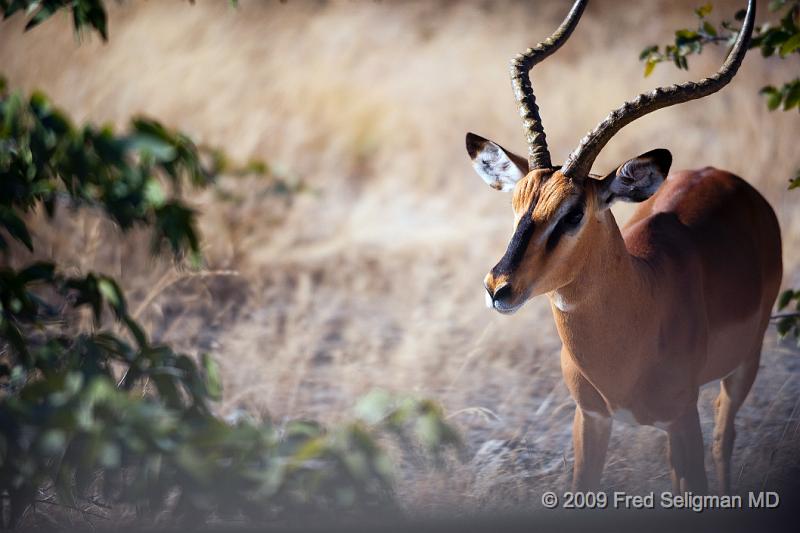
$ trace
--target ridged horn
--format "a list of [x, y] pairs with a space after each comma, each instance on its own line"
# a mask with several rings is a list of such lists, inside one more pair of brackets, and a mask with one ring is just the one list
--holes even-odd
[[574, 179], [582, 179], [588, 176], [594, 161], [602, 149], [619, 130], [636, 119], [659, 109], [707, 96], [720, 90], [732, 80], [742, 62], [747, 51], [754, 24], [755, 14], [755, 0], [749, 0], [746, 14], [740, 31], [734, 44], [725, 61], [717, 73], [698, 82], [688, 82], [664, 88], [658, 88], [648, 93], [644, 93], [611, 112], [603, 121], [580, 141], [579, 145], [569, 156], [561, 170], [563, 174]]
[[529, 170], [551, 167], [551, 159], [547, 146], [546, 137], [528, 72], [536, 65], [548, 57], [564, 44], [575, 28], [586, 6], [587, 0], [577, 0], [560, 26], [549, 38], [522, 53], [518, 54], [511, 62], [510, 70], [513, 90], [518, 103], [520, 116], [523, 120], [523, 125], [528, 146], [528, 156]]

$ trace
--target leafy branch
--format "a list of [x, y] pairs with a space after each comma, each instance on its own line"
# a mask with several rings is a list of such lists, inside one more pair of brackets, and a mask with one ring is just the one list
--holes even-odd
[[[6, 525], [15, 525], [43, 487], [52, 487], [60, 503], [74, 508], [79, 499], [134, 505], [147, 515], [166, 510], [179, 519], [201, 521], [212, 513], [222, 516], [243, 515], [253, 520], [268, 519], [284, 513], [333, 508], [348, 509], [393, 505], [393, 469], [391, 460], [377, 442], [381, 434], [395, 437], [403, 444], [421, 443], [437, 459], [445, 446], [459, 446], [458, 434], [445, 422], [439, 407], [428, 401], [374, 393], [360, 402], [355, 420], [329, 430], [312, 421], [293, 421], [280, 425], [243, 418], [229, 424], [213, 414], [210, 403], [221, 398], [220, 374], [211, 356], [202, 355], [198, 364], [191, 356], [174, 352], [169, 346], [152, 344], [143, 329], [129, 316], [124, 296], [112, 278], [91, 274], [78, 278], [62, 277], [51, 263], [37, 263], [19, 271], [0, 270], [1, 326], [9, 345], [0, 368], [0, 424], [4, 429], [0, 449], [0, 493], [7, 502], [0, 506]], [[53, 304], [41, 297], [44, 288], [57, 293], [63, 301], [56, 308], [89, 309], [99, 325], [106, 311], [125, 326], [126, 339], [101, 327], [90, 333], [67, 334], [61, 327], [46, 328]], [[147, 392], [146, 383], [153, 383], [154, 390]]]
[[777, 320], [776, 328], [780, 337], [784, 338], [790, 335], [796, 338], [800, 339], [800, 291], [789, 289], [780, 294], [777, 303], [777, 307], [779, 311], [788, 310], [772, 318]]
[[[79, 510], [78, 500], [102, 507], [112, 503], [133, 506], [139, 515], [151, 516], [160, 511], [188, 522], [201, 522], [213, 515], [268, 519], [294, 512], [377, 509], [395, 506], [392, 462], [382, 445], [390, 437], [406, 451], [421, 445], [425, 455], [441, 465], [443, 452], [461, 445], [456, 431], [446, 422], [441, 407], [430, 401], [373, 392], [360, 403], [354, 420], [327, 429], [315, 421], [297, 420], [280, 424], [243, 417], [227, 422], [214, 413], [214, 405], [223, 395], [219, 370], [211, 355], [191, 356], [153, 342], [129, 312], [125, 297], [114, 278], [94, 273], [67, 277], [55, 263], [42, 261], [18, 269], [0, 265], [0, 467], [0, 528], [16, 526], [37, 501]], [[188, 136], [147, 118], [134, 119], [127, 134], [89, 124], [77, 127], [40, 92], [27, 98], [9, 91], [0, 77], [0, 249], [6, 256], [22, 245], [32, 252], [37, 242], [26, 224], [26, 214], [41, 207], [52, 218], [64, 198], [74, 206], [92, 206], [117, 224], [123, 232], [140, 225], [152, 231], [152, 254], [167, 248], [177, 257], [187, 253], [197, 262], [201, 245], [194, 210], [182, 200], [182, 189], [208, 186], [221, 171], [231, 175], [266, 174], [270, 168], [256, 160], [241, 168], [231, 164], [221, 150], [197, 146]], [[104, 0], [0, 0], [4, 18], [23, 11], [29, 18], [26, 29], [33, 28], [60, 10], [70, 10], [76, 31], [93, 29], [107, 39]], [[303, 187], [277, 180], [273, 190], [280, 194], [293, 193]], [[87, 311], [93, 319], [93, 327], [81, 329], [74, 318]]]
[[[712, 11], [712, 3], [707, 3], [694, 10], [697, 20], [697, 26], [695, 30], [684, 29], [676, 30], [674, 42], [663, 46], [655, 45], [649, 46], [640, 52], [639, 60], [645, 62], [644, 75], [649, 76], [654, 70], [656, 65], [663, 62], [673, 62], [677, 68], [688, 70], [688, 56], [701, 53], [706, 45], [733, 44], [740, 29], [735, 23], [723, 21], [717, 27], [709, 21], [708, 17]], [[783, 59], [795, 54], [800, 54], [800, 0], [772, 0], [769, 4], [770, 11], [774, 13], [783, 11], [783, 15], [778, 22], [768, 22], [756, 28], [750, 43], [750, 49], [759, 48], [764, 58], [776, 55]], [[770, 111], [782, 107], [785, 112], [796, 107], [800, 111], [800, 78], [796, 78], [779, 87], [767, 86], [760, 90]], [[742, 21], [746, 12], [742, 10], [735, 14], [735, 21]]]
[[108, 38], [107, 27], [107, 14], [102, 0], [0, 0], [0, 10], [3, 14], [3, 18], [6, 19], [18, 12], [23, 12], [29, 17], [25, 27], [26, 31], [32, 29], [48, 19], [57, 12], [61, 10], [67, 10], [71, 12], [74, 29], [79, 35], [88, 29], [97, 31], [105, 42]]
[[[440, 465], [443, 449], [460, 445], [456, 431], [446, 423], [440, 408], [430, 401], [376, 394], [364, 400], [356, 420], [328, 429], [313, 421], [295, 421], [280, 425], [244, 418], [229, 424], [214, 414], [213, 405], [222, 395], [220, 375], [213, 358], [205, 353], [196, 358], [152, 341], [129, 312], [125, 297], [115, 279], [98, 273], [66, 277], [53, 262], [37, 262], [20, 269], [0, 267], [0, 478], [0, 525], [16, 525], [41, 491], [50, 487], [60, 504], [73, 509], [79, 499], [132, 505], [150, 514], [166, 509], [173, 517], [200, 522], [212, 514], [263, 519], [294, 511], [382, 507], [394, 505], [392, 462], [378, 442], [382, 434], [392, 437], [406, 450], [419, 444]], [[182, 183], [204, 187], [226, 163], [213, 159], [209, 165], [189, 138], [150, 120], [135, 119], [132, 134], [117, 136], [109, 128], [75, 127], [40, 94], [27, 99], [3, 93], [0, 103], [0, 204], [4, 234], [33, 251], [35, 243], [23, 214], [42, 204], [52, 214], [56, 193], [98, 207], [125, 231], [138, 224], [153, 228], [155, 242], [167, 242], [175, 253], [199, 250], [193, 216], [181, 217], [174, 213], [194, 213], [176, 197]], [[94, 327], [88, 332], [70, 325], [72, 317], [85, 308], [92, 315]], [[240, 172], [259, 171], [254, 162]]]
[[[184, 181], [197, 188], [207, 185], [218, 171], [215, 161], [205, 165], [198, 149], [186, 135], [169, 130], [155, 120], [134, 118], [130, 134], [116, 135], [110, 127], [99, 128], [91, 124], [76, 128], [64, 114], [53, 107], [44, 95], [35, 92], [28, 100], [18, 93], [8, 94], [0, 78], [0, 213], [0, 226], [11, 237], [32, 251], [32, 238], [20, 216], [40, 203], [50, 217], [54, 215], [59, 197], [66, 196], [76, 205], [98, 206], [125, 231], [136, 225], [149, 225], [154, 228], [152, 243], [154, 252], [167, 244], [174, 253], [189, 251], [196, 260], [199, 256], [199, 238], [195, 219], [197, 213], [178, 197]], [[0, 234], [0, 249], [6, 250], [9, 242]], [[171, 187], [173, 194], [168, 194], [166, 187]]]

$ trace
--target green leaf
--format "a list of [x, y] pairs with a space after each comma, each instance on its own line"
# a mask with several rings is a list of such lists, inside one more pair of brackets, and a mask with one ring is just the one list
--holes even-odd
[[49, 3], [44, 3], [38, 11], [31, 18], [28, 22], [25, 27], [25, 31], [27, 31], [42, 23], [55, 13], [59, 6], [56, 6]]
[[778, 310], [781, 310], [786, 307], [795, 295], [795, 292], [791, 289], [785, 291], [780, 295], [778, 300], [777, 305]]
[[105, 299], [111, 305], [118, 317], [120, 317], [126, 313], [126, 306], [124, 297], [121, 290], [117, 284], [112, 278], [106, 277], [100, 277], [97, 283], [98, 289]]
[[140, 152], [145, 156], [150, 156], [156, 161], [173, 161], [176, 157], [177, 153], [174, 147], [168, 142], [163, 139], [153, 135], [145, 134], [138, 134], [129, 136], [126, 142], [129, 149]]
[[784, 338], [794, 325], [795, 321], [794, 317], [782, 317], [778, 322], [776, 326], [777, 331], [780, 337]]
[[768, 7], [769, 11], [774, 12], [779, 10], [785, 5], [787, 0], [770, 0]]
[[11, 236], [23, 244], [29, 251], [33, 251], [33, 246], [31, 236], [24, 221], [12, 210], [5, 207], [0, 207], [0, 223]]
[[657, 53], [658, 49], [658, 45], [652, 45], [647, 47], [640, 52], [639, 59], [641, 61], [646, 59], [650, 57], [652, 54]]
[[45, 281], [52, 280], [54, 275], [55, 266], [53, 263], [45, 262], [36, 262], [23, 269], [17, 274], [17, 278], [21, 283], [26, 284], [35, 281]]
[[104, 42], [108, 40], [107, 27], [107, 16], [101, 0], [80, 0], [73, 8], [73, 19], [75, 28], [79, 30], [85, 25], [93, 27], [101, 36]]
[[781, 57], [785, 57], [790, 54], [800, 49], [800, 32], [793, 35], [781, 44], [779, 49], [779, 53]]
[[26, 3], [22, 0], [0, 0], [0, 8], [4, 9], [3, 18], [4, 20], [11, 16], [18, 11], [25, 9], [27, 7]]
[[440, 421], [436, 414], [431, 412], [424, 415], [419, 418], [415, 426], [415, 432], [420, 441], [429, 449], [432, 449], [438, 446], [441, 442], [442, 436]]
[[792, 35], [788, 32], [780, 29], [774, 28], [776, 29], [771, 29], [764, 34], [763, 37], [762, 46], [768, 46], [772, 47], [777, 48], [784, 44]]
[[368, 424], [376, 424], [385, 418], [390, 411], [394, 402], [393, 398], [388, 392], [381, 390], [375, 390], [360, 399], [355, 408], [356, 416]]
[[682, 29], [675, 32], [676, 40], [676, 44], [679, 46], [691, 43], [700, 40], [702, 37], [698, 32], [686, 29]]
[[702, 5], [695, 9], [695, 13], [698, 17], [703, 18], [710, 14], [713, 10], [713, 6], [711, 2], [707, 2], [706, 4]]
[[644, 77], [649, 77], [652, 73], [653, 72], [656, 65], [656, 61], [650, 60], [646, 62], [644, 70]]
[[153, 247], [156, 251], [162, 242], [168, 242], [174, 254], [186, 250], [199, 252], [199, 238], [196, 233], [195, 212], [184, 204], [176, 201], [171, 201], [155, 210], [155, 227]]
[[128, 330], [135, 340], [139, 349], [144, 350], [149, 349], [149, 344], [146, 333], [136, 321], [126, 315], [122, 320]]
[[792, 108], [800, 106], [800, 80], [795, 80], [794, 82], [785, 86], [785, 93], [783, 105], [783, 110], [786, 111], [791, 110]]
[[794, 189], [800, 187], [800, 169], [798, 169], [795, 176], [794, 177], [790, 179], [790, 183], [788, 188], [789, 190]]
[[222, 398], [222, 383], [219, 371], [219, 367], [214, 359], [208, 353], [203, 353], [201, 357], [201, 362], [204, 370], [207, 390], [211, 399], [218, 401]]
[[705, 33], [713, 37], [717, 37], [717, 32], [714, 26], [707, 21], [704, 21], [702, 26]]
[[784, 16], [780, 21], [781, 27], [789, 36], [800, 31], [796, 23], [800, 16], [797, 11], [798, 6], [792, 6], [795, 8], [787, 10]]
[[159, 182], [153, 178], [147, 180], [145, 187], [145, 197], [152, 206], [157, 207], [163, 206], [167, 202], [167, 197], [163, 188]]
[[758, 93], [766, 97], [766, 101], [768, 109], [772, 111], [776, 109], [780, 106], [782, 99], [782, 94], [779, 90], [772, 86], [767, 86], [762, 88]]

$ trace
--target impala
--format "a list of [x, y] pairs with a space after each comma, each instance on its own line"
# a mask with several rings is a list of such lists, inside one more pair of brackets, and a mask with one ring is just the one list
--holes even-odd
[[[652, 111], [712, 94], [731, 82], [746, 52], [754, 24], [755, 2], [751, 0], [736, 41], [719, 71], [707, 79], [652, 90], [619, 107], [583, 138], [561, 167], [552, 165], [529, 74], [531, 68], [557, 50], [571, 36], [587, 2], [577, 0], [558, 30], [548, 39], [512, 59], [512, 82], [529, 147], [528, 161], [471, 132], [466, 138], [467, 150], [479, 175], [493, 188], [512, 192], [515, 228], [505, 254], [485, 278], [488, 305], [501, 313], [514, 313], [532, 296], [547, 294], [562, 343], [561, 369], [576, 405], [573, 429], [574, 459], [572, 488], [583, 491], [600, 485], [613, 419], [663, 428], [667, 433], [673, 491], [707, 492], [703, 443], [697, 407], [699, 386], [720, 379], [712, 449], [721, 494], [730, 492], [730, 463], [734, 439], [734, 419], [756, 376], [765, 331], [782, 278], [781, 241], [776, 215], [765, 199], [741, 177], [710, 167], [667, 174], [673, 158], [665, 148], [649, 151], [600, 176], [589, 173], [600, 150], [622, 127]], [[616, 201], [642, 202], [630, 220], [621, 231], [609, 207]]]

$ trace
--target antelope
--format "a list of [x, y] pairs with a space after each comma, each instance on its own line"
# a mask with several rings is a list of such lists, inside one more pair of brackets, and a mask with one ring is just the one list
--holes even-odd
[[[512, 84], [529, 147], [527, 160], [480, 136], [468, 132], [465, 145], [478, 175], [494, 189], [513, 192], [514, 231], [505, 253], [485, 278], [487, 306], [503, 314], [513, 313], [534, 296], [547, 294], [561, 343], [562, 375], [576, 405], [573, 427], [574, 464], [572, 482], [573, 490], [591, 490], [600, 485], [613, 419], [659, 427], [667, 432], [672, 491], [705, 493], [708, 489], [697, 403], [700, 386], [720, 379], [720, 391], [716, 401], [712, 452], [721, 494], [729, 493], [735, 417], [757, 374], [763, 339], [782, 278], [781, 239], [776, 215], [766, 200], [742, 178], [712, 167], [668, 173], [673, 159], [669, 150], [657, 148], [627, 161], [605, 175], [590, 174], [592, 164], [604, 146], [621, 128], [649, 112], [713, 94], [731, 81], [745, 56], [754, 24], [755, 0], [749, 0], [742, 27], [723, 65], [711, 78], [651, 90], [613, 111], [581, 140], [562, 166], [553, 166], [528, 71], [563, 45], [575, 29], [587, 2], [577, 0], [552, 37], [516, 56], [511, 62]], [[616, 201], [641, 203], [628, 223], [620, 230], [610, 207]]]

